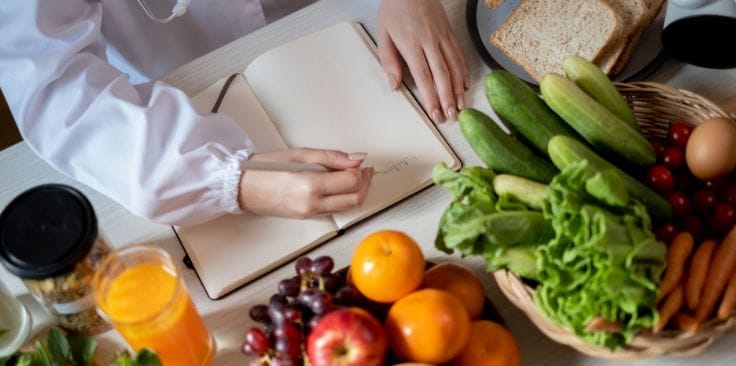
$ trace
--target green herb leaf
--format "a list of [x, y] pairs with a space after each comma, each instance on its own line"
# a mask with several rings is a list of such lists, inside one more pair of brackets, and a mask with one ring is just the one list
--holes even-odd
[[127, 352], [122, 352], [124, 353], [119, 354], [116, 358], [111, 365], [112, 366], [135, 366], [135, 362], [130, 356]]
[[65, 336], [60, 333], [57, 329], [53, 329], [49, 332], [47, 342], [49, 351], [55, 361], [59, 361], [59, 363], [73, 363], [74, 361], [70, 345], [68, 341]]
[[18, 359], [15, 365], [16, 366], [30, 366], [32, 362], [32, 356], [27, 354], [23, 355], [21, 355]]
[[143, 348], [138, 354], [136, 358], [136, 362], [138, 366], [162, 366], [161, 362], [155, 352], [149, 349]]
[[74, 362], [78, 365], [86, 366], [91, 365], [96, 349], [96, 342], [92, 337], [84, 336], [70, 336], [68, 339], [73, 357]]
[[31, 355], [32, 359], [30, 365], [35, 366], [58, 366], [54, 361], [53, 363], [54, 358], [49, 349], [47, 345], [39, 340], [37, 340], [35, 344], [35, 352]]

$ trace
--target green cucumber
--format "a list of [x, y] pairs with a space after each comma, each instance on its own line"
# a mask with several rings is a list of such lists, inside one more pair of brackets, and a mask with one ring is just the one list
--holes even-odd
[[526, 142], [528, 146], [532, 146], [546, 157], [549, 139], [556, 135], [564, 135], [575, 136], [576, 134], [562, 119], [549, 108], [537, 93], [524, 82], [510, 72], [503, 70], [495, 70], [486, 76], [484, 82], [484, 89], [488, 102], [495, 112], [521, 141]]
[[462, 132], [469, 144], [483, 162], [496, 173], [506, 173], [516, 175], [536, 181], [548, 183], [556, 173], [555, 167], [548, 161], [536, 155], [527, 147], [520, 142], [504, 132], [492, 119], [485, 114], [472, 108], [464, 108], [458, 116], [459, 124]]
[[507, 174], [498, 174], [493, 179], [493, 189], [497, 195], [507, 194], [512, 196], [525, 204], [530, 208], [540, 210], [542, 209], [543, 202], [548, 193], [548, 186], [540, 183], [516, 176]]
[[653, 165], [657, 158], [652, 147], [640, 132], [630, 126], [597, 102], [576, 85], [569, 79], [561, 75], [551, 73], [544, 76], [539, 86], [546, 103], [596, 149], [606, 155], [623, 158], [626, 162], [639, 166]]
[[579, 56], [569, 56], [563, 60], [563, 69], [566, 76], [570, 79], [589, 95], [598, 102], [622, 120], [639, 131], [639, 127], [633, 111], [608, 77], [598, 66], [587, 60]]
[[672, 209], [669, 203], [662, 197], [650, 189], [645, 185], [636, 179], [630, 176], [614, 165], [605, 160], [580, 142], [566, 136], [556, 136], [550, 140], [548, 148], [551, 159], [557, 168], [561, 170], [571, 164], [580, 160], [587, 160], [590, 167], [598, 172], [602, 172], [607, 169], [611, 169], [617, 172], [620, 176], [630, 195], [645, 205], [650, 215], [657, 220], [664, 220], [669, 219], [672, 215]]

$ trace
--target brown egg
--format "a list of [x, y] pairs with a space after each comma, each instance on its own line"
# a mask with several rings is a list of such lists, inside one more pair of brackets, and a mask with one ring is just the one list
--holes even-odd
[[716, 117], [705, 120], [693, 130], [686, 147], [686, 161], [689, 169], [695, 176], [702, 180], [707, 180], [726, 175], [733, 170], [736, 165], [736, 122], [725, 118]]

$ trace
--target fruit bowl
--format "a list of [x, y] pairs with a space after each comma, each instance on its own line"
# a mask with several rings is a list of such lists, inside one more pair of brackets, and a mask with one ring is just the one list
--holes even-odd
[[[510, 301], [527, 315], [534, 324], [546, 335], [559, 343], [568, 345], [585, 354], [597, 357], [620, 360], [639, 359], [663, 355], [692, 355], [702, 352], [720, 336], [736, 327], [736, 312], [726, 319], [715, 318], [701, 323], [696, 331], [666, 330], [656, 334], [647, 331], [636, 335], [627, 346], [612, 351], [605, 348], [586, 343], [568, 329], [549, 320], [539, 309], [533, 299], [534, 289], [515, 274], [507, 270], [494, 271], [494, 276], [501, 290]], [[730, 114], [708, 100], [692, 92], [672, 88], [661, 84], [649, 82], [636, 82], [632, 83], [614, 83], [632, 108], [641, 129], [647, 138], [664, 138], [671, 123], [682, 121], [692, 125], [711, 117], [724, 117], [736, 120], [736, 115]]]

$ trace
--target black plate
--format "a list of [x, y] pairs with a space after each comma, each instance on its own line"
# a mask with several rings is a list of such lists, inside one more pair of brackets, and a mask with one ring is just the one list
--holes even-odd
[[[523, 69], [490, 42], [490, 35], [511, 13], [521, 0], [507, 0], [493, 11], [484, 5], [483, 0], [468, 0], [466, 8], [467, 24], [470, 36], [477, 51], [486, 64], [492, 69], [506, 69], [533, 86], [538, 85]], [[664, 5], [658, 16], [642, 35], [639, 45], [625, 68], [614, 80], [619, 81], [631, 81], [644, 80], [655, 72], [664, 62], [668, 57], [663, 50], [660, 37], [663, 25], [665, 9]]]

